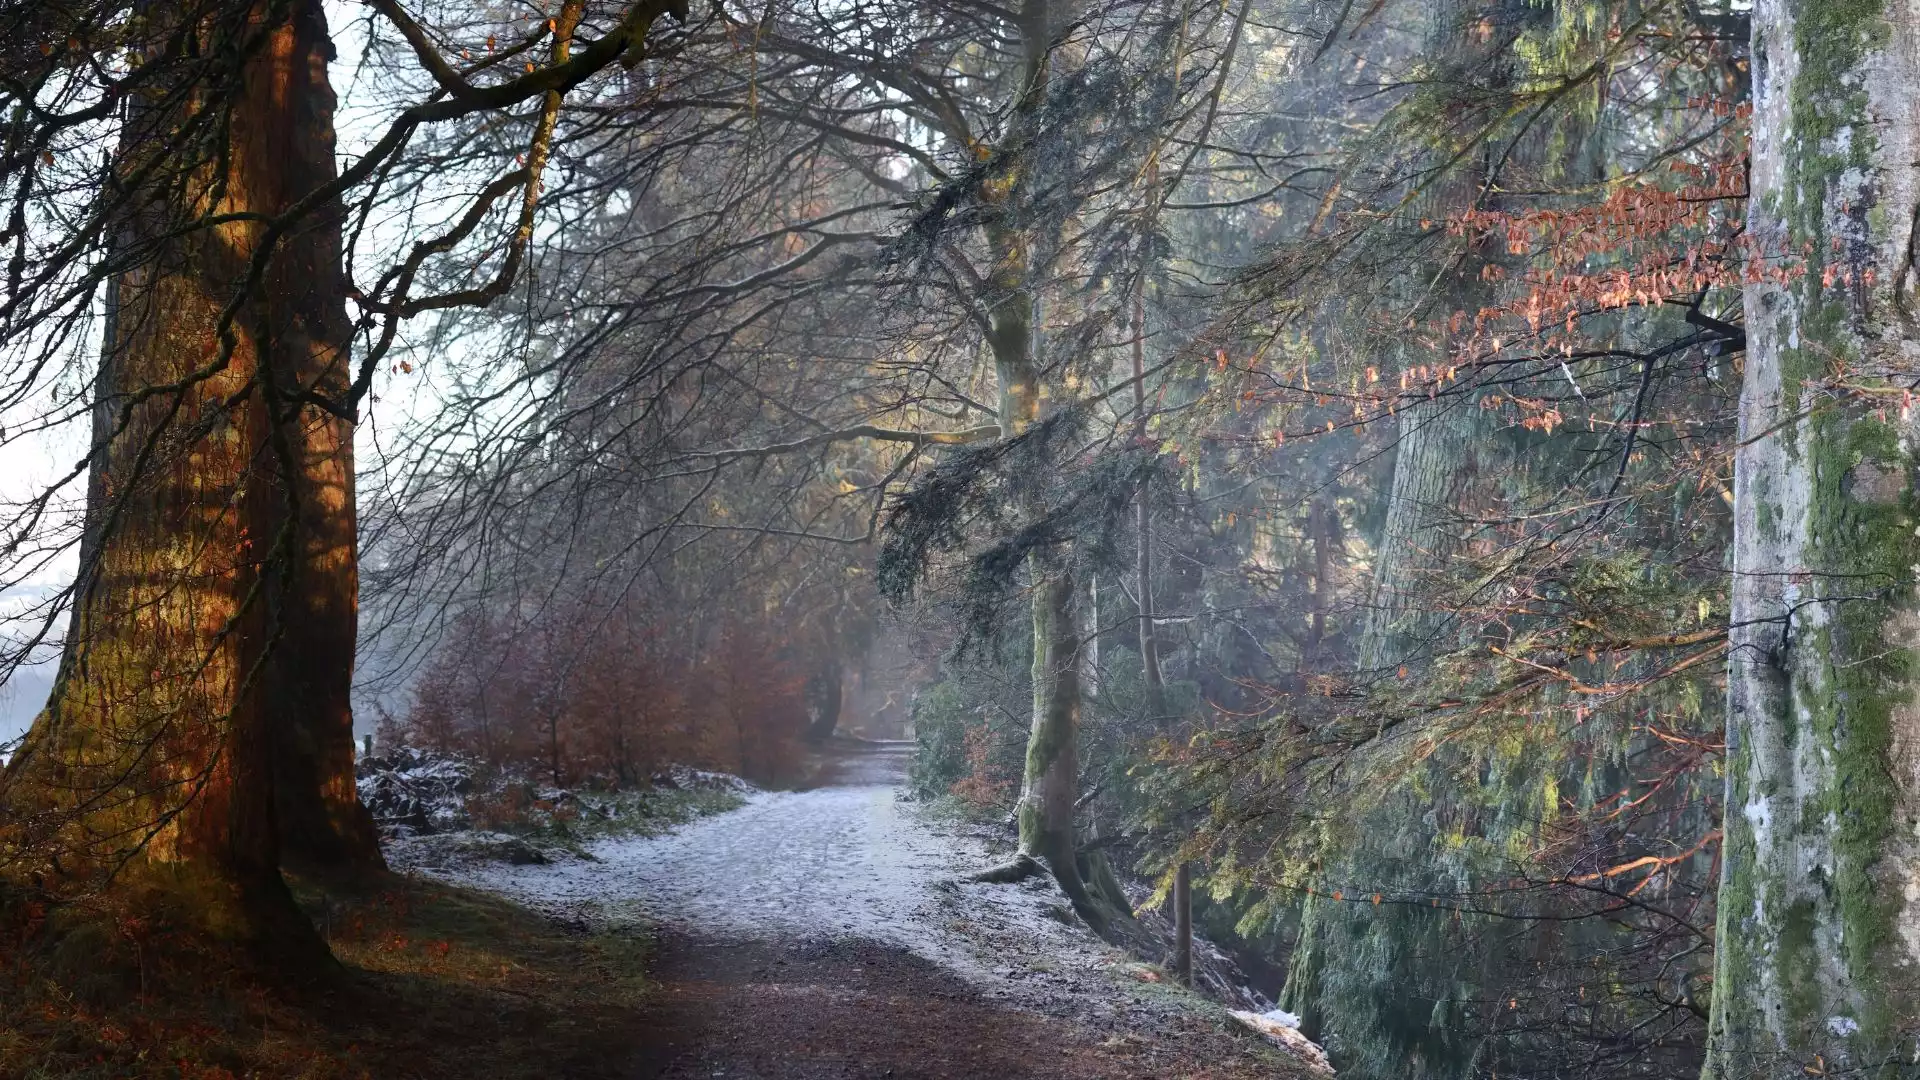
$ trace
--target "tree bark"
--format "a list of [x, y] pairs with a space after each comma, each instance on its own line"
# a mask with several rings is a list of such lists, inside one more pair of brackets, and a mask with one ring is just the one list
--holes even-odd
[[[296, 540], [285, 568], [284, 613], [279, 645], [268, 660], [265, 689], [284, 720], [275, 726], [275, 791], [283, 857], [298, 863], [363, 870], [385, 868], [375, 826], [357, 796], [351, 691], [358, 627], [357, 523], [352, 422], [334, 413], [308, 404], [287, 424], [296, 475], [285, 510], [292, 519]], [[329, 206], [312, 226], [286, 242], [269, 268], [264, 291], [289, 313], [300, 337], [282, 335], [295, 387], [343, 403], [351, 383], [351, 326], [347, 318], [338, 206]], [[324, 66], [333, 55], [320, 5], [301, 5], [318, 44], [298, 93], [286, 101], [287, 125], [281, 132], [290, 181], [284, 193], [295, 197], [336, 179], [335, 97]]]
[[[1028, 555], [1031, 597], [1033, 712], [1017, 814], [1020, 856], [1043, 861], [1083, 916], [1098, 929], [1104, 928], [1077, 869], [1074, 816], [1078, 787], [1077, 746], [1081, 699], [1074, 575], [1066, 558], [1058, 550], [1039, 550]], [[1023, 141], [1030, 138], [1046, 93], [1053, 13], [1050, 0], [1025, 0], [1014, 18], [1022, 49], [1022, 78], [1007, 137], [1016, 159], [983, 185], [982, 197], [993, 215], [985, 228], [990, 256], [987, 336], [999, 388], [999, 425], [1004, 438], [1018, 438], [1042, 418], [1035, 321], [1036, 303], [1032, 280], [1033, 234], [1024, 203], [1034, 162]]]
[[1912, 825], [1920, 815], [1919, 601], [1915, 597], [1914, 430], [1901, 394], [1914, 378], [1913, 248], [1920, 195], [1920, 129], [1913, 96], [1920, 32], [1905, 6], [1760, 0], [1753, 10], [1754, 114], [1749, 230], [1764, 274], [1745, 290], [1747, 349], [1737, 451], [1724, 845], [1706, 1076], [1714, 1080], [1826, 1075], [1910, 1076], [1920, 1004], [1920, 850]]
[[1468, 476], [1478, 434], [1477, 410], [1458, 401], [1441, 399], [1419, 403], [1401, 412], [1387, 511], [1375, 562], [1373, 579], [1358, 651], [1359, 668], [1364, 672], [1384, 672], [1427, 657], [1447, 618], [1421, 603], [1421, 586], [1444, 562], [1451, 537], [1440, 525], [1460, 505], [1463, 479]]
[[[1078, 789], [1078, 727], [1081, 709], [1075, 579], [1066, 557], [1056, 549], [1031, 552], [1028, 563], [1031, 592], [1033, 713], [1017, 815], [1020, 855], [1043, 861], [1084, 918], [1101, 930], [1103, 921], [1092, 903], [1077, 868], [1074, 820]], [[1039, 420], [1038, 366], [1033, 353], [1032, 298], [1027, 277], [1028, 239], [1015, 229], [994, 228], [996, 303], [991, 314], [993, 332], [990, 339], [1001, 389], [1000, 424], [1007, 437], [1017, 437]]]
[[[298, 717], [301, 664], [350, 662], [351, 648], [274, 658], [305, 609], [303, 553], [340, 534], [322, 515], [350, 497], [350, 468], [326, 497], [310, 495], [306, 445], [288, 401], [300, 379], [343, 363], [346, 324], [338, 281], [339, 213], [320, 213], [288, 232], [256, 281], [249, 278], [269, 236], [266, 222], [332, 175], [330, 47], [320, 3], [305, 0], [285, 6], [228, 9], [206, 17], [205, 39], [233, 50], [231, 75], [201, 87], [186, 105], [130, 110], [121, 154], [128, 168], [165, 153], [171, 165], [122, 226], [115, 248], [138, 265], [113, 283], [114, 316], [98, 387], [95, 458], [72, 628], [56, 689], [3, 782], [8, 854], [55, 889], [157, 890], [192, 898], [183, 908], [207, 931], [262, 953], [324, 957], [325, 949], [281, 881], [275, 777], [284, 730]], [[182, 129], [197, 126], [198, 137], [225, 139], [196, 162], [184, 162]], [[350, 728], [328, 734], [343, 744], [350, 777]]]

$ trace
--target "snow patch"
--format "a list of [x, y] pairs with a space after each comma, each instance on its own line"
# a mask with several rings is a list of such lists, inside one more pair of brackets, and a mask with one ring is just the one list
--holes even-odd
[[475, 790], [476, 764], [459, 756], [432, 753], [404, 745], [383, 754], [362, 757], [355, 766], [359, 796], [376, 822], [390, 835], [409, 836], [442, 833], [466, 829], [471, 823], [466, 802]]
[[1277, 1009], [1264, 1013], [1233, 1010], [1228, 1013], [1235, 1020], [1291, 1053], [1310, 1067], [1327, 1077], [1334, 1077], [1334, 1072], [1323, 1049], [1298, 1031], [1299, 1018], [1293, 1014]]
[[660, 833], [686, 818], [728, 807], [756, 790], [748, 781], [728, 774], [678, 766], [656, 773], [645, 788], [571, 791], [517, 775], [491, 771], [466, 757], [401, 745], [382, 754], [365, 756], [355, 766], [359, 794], [381, 832], [389, 864], [397, 870], [420, 869], [444, 875], [494, 863], [534, 866], [581, 860], [580, 838], [597, 833]]
[[1262, 1018], [1288, 1028], [1296, 1029], [1300, 1028], [1300, 1016], [1282, 1009], [1275, 1009], [1262, 1014]]
[[683, 789], [723, 791], [741, 795], [751, 794], [758, 790], [753, 784], [737, 776], [725, 773], [698, 769], [680, 765], [674, 765], [652, 777], [654, 786]]

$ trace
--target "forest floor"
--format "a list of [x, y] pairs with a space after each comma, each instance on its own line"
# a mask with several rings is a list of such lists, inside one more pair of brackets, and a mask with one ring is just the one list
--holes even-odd
[[647, 1075], [656, 1050], [654, 997], [644, 971], [653, 946], [646, 936], [555, 922], [501, 898], [416, 877], [385, 874], [349, 883], [296, 877], [294, 887], [338, 963], [324, 970], [261, 969], [198, 936], [175, 933], [149, 914], [137, 920], [87, 920], [59, 934], [0, 917], [0, 1080], [562, 1080], [620, 1080]]
[[755, 793], [740, 809], [695, 821], [668, 835], [606, 839], [587, 845], [588, 856], [538, 865], [470, 865], [426, 870], [454, 884], [503, 895], [585, 935], [626, 934], [649, 940], [646, 997], [638, 1010], [636, 1078], [788, 1080], [1183, 1077], [1228, 1080], [1310, 1077], [1309, 1068], [1233, 1023], [1223, 1006], [1186, 991], [1092, 936], [1044, 879], [1013, 886], [966, 883], [963, 879], [996, 858], [978, 830], [937, 819], [896, 796], [905, 754], [897, 748], [832, 754], [807, 790]]

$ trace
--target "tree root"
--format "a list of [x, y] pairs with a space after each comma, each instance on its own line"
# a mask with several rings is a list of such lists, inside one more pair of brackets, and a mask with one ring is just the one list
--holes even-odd
[[1044, 874], [1052, 876], [1072, 905], [1074, 912], [1097, 936], [1111, 944], [1125, 948], [1146, 959], [1157, 961], [1159, 957], [1150, 937], [1141, 933], [1117, 880], [1102, 856], [1094, 860], [1095, 871], [1091, 882], [1084, 881], [1077, 865], [1069, 876], [1064, 877], [1041, 859], [1023, 853], [1017, 855], [1009, 862], [966, 878], [973, 883], [1014, 884]]
[[970, 876], [966, 880], [973, 883], [1000, 884], [1014, 884], [1048, 871], [1041, 862], [1026, 854], [1017, 854], [1010, 862]]

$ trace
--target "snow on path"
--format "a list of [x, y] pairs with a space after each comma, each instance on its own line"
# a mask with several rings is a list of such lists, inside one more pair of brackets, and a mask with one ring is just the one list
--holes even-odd
[[[995, 863], [982, 839], [952, 825], [931, 823], [916, 804], [901, 801], [896, 790], [905, 762], [897, 753], [857, 753], [834, 763], [840, 785], [799, 792], [757, 792], [739, 809], [690, 823], [670, 835], [603, 840], [591, 846], [592, 860], [570, 859], [545, 865], [421, 866], [418, 871], [501, 894], [556, 916], [617, 925], [664, 924], [696, 942], [766, 941], [797, 949], [807, 940], [854, 937], [902, 948], [962, 976], [985, 998], [1020, 1009], [1053, 1015], [1121, 1039], [1167, 1044], [1216, 1037], [1227, 1012], [1159, 981], [1153, 971], [1099, 940], [1078, 921], [1045, 874], [1013, 886], [971, 883], [964, 878]], [[1310, 1076], [1331, 1077], [1317, 1048], [1289, 1030], [1289, 1049]], [[1246, 1012], [1242, 1023], [1271, 1019]]]
[[598, 861], [568, 861], [545, 866], [484, 868], [478, 882], [538, 906], [612, 919], [635, 915], [681, 925], [704, 935], [745, 938], [855, 934], [886, 939], [929, 900], [931, 882], [961, 872], [966, 862], [954, 846], [905, 818], [890, 787], [854, 787], [754, 794], [741, 809], [697, 820], [665, 836], [623, 838], [595, 843], [589, 849]]
[[704, 938], [763, 940], [853, 936], [899, 945], [978, 983], [1023, 997], [1042, 988], [1087, 990], [1090, 975], [1111, 993], [1106, 971], [1125, 958], [1077, 924], [1069, 925], [1068, 907], [1044, 877], [1016, 886], [974, 884], [959, 880], [994, 863], [980, 840], [927, 822], [915, 804], [900, 801], [891, 780], [893, 754], [855, 768], [854, 784], [802, 791], [755, 793], [741, 809], [695, 821], [666, 836], [607, 839], [589, 847], [595, 861], [571, 860], [545, 865], [431, 869], [437, 876], [504, 894], [537, 909], [568, 917], [617, 923], [660, 922]]

